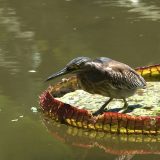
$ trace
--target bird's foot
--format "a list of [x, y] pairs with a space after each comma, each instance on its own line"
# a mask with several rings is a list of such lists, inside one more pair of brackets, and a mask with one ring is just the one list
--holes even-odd
[[125, 108], [121, 110], [117, 113], [126, 113], [127, 109], [128, 108]]
[[104, 111], [104, 109], [100, 109], [92, 113], [93, 116], [96, 116], [102, 114]]
[[105, 102], [101, 107], [102, 108], [100, 108], [95, 112], [91, 115], [96, 116], [103, 113], [104, 112], [106, 111], [104, 110], [106, 106], [110, 103], [110, 100], [111, 102], [113, 98], [111, 98]]
[[122, 109], [123, 110], [121, 110], [117, 113], [126, 113], [126, 112], [128, 108], [128, 104], [126, 100], [127, 99], [123, 99], [124, 101], [124, 105]]

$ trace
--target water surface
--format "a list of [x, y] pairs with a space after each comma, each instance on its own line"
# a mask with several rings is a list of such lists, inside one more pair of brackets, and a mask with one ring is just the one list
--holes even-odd
[[[118, 147], [117, 152], [105, 151], [96, 145], [91, 147], [72, 145], [74, 138], [66, 133], [65, 140], [69, 136], [67, 143], [59, 138], [52, 136], [52, 132], [47, 129], [43, 122], [43, 118], [40, 113], [35, 113], [30, 109], [33, 107], [38, 107], [38, 97], [41, 93], [49, 84], [44, 82], [45, 78], [65, 65], [71, 59], [78, 56], [86, 56], [93, 57], [106, 56], [126, 63], [133, 67], [159, 63], [160, 55], [160, 36], [159, 32], [160, 24], [160, 2], [157, 0], [148, 1], [142, 0], [84, 0], [80, 1], [76, 0], [37, 0], [31, 1], [17, 0], [13, 1], [9, 0], [0, 0], [0, 99], [0, 124], [1, 128], [0, 133], [0, 160], [11, 160], [29, 159], [33, 160], [54, 159], [58, 160], [67, 159], [122, 159], [159, 159], [159, 153], [157, 150], [159, 142], [154, 144], [149, 142], [141, 143], [139, 150], [144, 146], [148, 146], [146, 154], [139, 152], [131, 152], [126, 156], [126, 152], [118, 152], [123, 147], [123, 143], [114, 140], [107, 142], [111, 147], [117, 142], [116, 146]], [[61, 126], [60, 132], [66, 132], [65, 128]], [[92, 139], [94, 144], [97, 140]], [[85, 139], [86, 145], [89, 141]], [[130, 145], [125, 148], [130, 148]]]

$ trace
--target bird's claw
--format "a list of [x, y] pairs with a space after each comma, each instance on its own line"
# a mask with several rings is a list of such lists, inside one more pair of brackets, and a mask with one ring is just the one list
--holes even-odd
[[117, 113], [126, 113], [127, 109], [128, 108], [125, 108], [121, 110]]
[[103, 109], [104, 110], [101, 109], [99, 110], [98, 110], [92, 113], [93, 116], [96, 116], [103, 113], [105, 110]]

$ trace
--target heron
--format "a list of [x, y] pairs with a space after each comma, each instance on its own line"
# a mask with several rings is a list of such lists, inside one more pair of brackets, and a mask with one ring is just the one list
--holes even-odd
[[124, 105], [120, 113], [124, 113], [128, 108], [128, 104], [126, 98], [127, 98], [135, 94], [135, 92], [139, 89], [146, 88], [146, 83], [143, 77], [136, 72], [136, 71], [126, 64], [117, 61], [110, 58], [105, 57], [101, 57], [93, 59], [92, 59], [88, 57], [77, 57], [69, 62], [64, 68], [48, 77], [46, 81], [48, 81], [60, 76], [68, 74], [75, 74], [77, 77], [78, 83], [79, 85], [83, 90], [92, 94], [98, 94], [109, 98], [97, 111], [92, 114], [96, 116], [103, 113], [106, 106], [114, 99], [121, 99], [124, 101]]

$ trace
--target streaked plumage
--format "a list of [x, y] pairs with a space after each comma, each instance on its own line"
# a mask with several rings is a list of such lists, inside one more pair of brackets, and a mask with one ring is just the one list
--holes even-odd
[[69, 73], [78, 75], [77, 76], [79, 85], [80, 85], [82, 89], [90, 93], [95, 94], [99, 94], [110, 98], [98, 111], [93, 114], [95, 115], [101, 113], [106, 106], [113, 98], [122, 99], [124, 100], [124, 108], [127, 108], [127, 103], [125, 99], [133, 95], [137, 89], [146, 87], [146, 83], [145, 80], [130, 67], [127, 65], [109, 58], [103, 57], [98, 58], [93, 60], [87, 57], [79, 57], [74, 59], [66, 65], [66, 67], [60, 71], [50, 76], [47, 80], [50, 80], [61, 75], [67, 74]]

